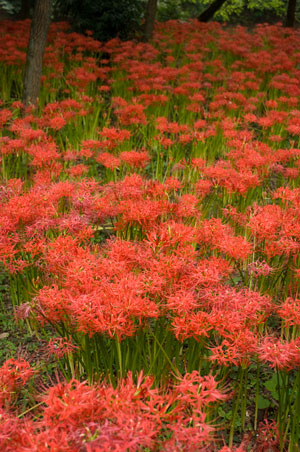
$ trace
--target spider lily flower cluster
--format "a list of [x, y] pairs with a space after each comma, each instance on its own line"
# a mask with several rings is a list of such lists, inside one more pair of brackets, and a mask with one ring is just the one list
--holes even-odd
[[[1, 96], [0, 131], [1, 184], [0, 189], [0, 262], [10, 278], [11, 296], [15, 316], [40, 337], [47, 338], [46, 359], [56, 361], [61, 379], [38, 394], [33, 389], [38, 378], [38, 363], [8, 359], [0, 370], [0, 431], [0, 443], [6, 451], [136, 451], [141, 450], [246, 452], [255, 442], [255, 450], [297, 451], [300, 438], [300, 256], [300, 145], [300, 91], [299, 52], [300, 32], [262, 24], [249, 33], [242, 27], [226, 30], [216, 23], [202, 24], [197, 22], [157, 24], [153, 43], [122, 42], [117, 39], [104, 43], [69, 31], [65, 23], [52, 24], [44, 60], [44, 72], [39, 108], [21, 112], [20, 95], [29, 28], [27, 21], [16, 24], [4, 21], [0, 36]], [[36, 404], [22, 412], [19, 401], [30, 385]], [[55, 337], [48, 338], [49, 325]]]

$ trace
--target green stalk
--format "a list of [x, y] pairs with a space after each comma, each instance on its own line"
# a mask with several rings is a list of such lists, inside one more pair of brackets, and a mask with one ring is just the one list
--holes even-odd
[[31, 411], [44, 404], [46, 402], [42, 401], [31, 407], [25, 411], [21, 413], [16, 417], [19, 418], [20, 418], [24, 416]]
[[248, 373], [248, 369], [249, 368], [245, 369], [245, 377], [243, 385], [243, 389], [241, 399], [241, 428], [243, 432], [245, 428], [246, 411], [247, 403], [247, 391]]
[[117, 339], [116, 337], [115, 342], [117, 353], [119, 368], [119, 375], [121, 379], [123, 376], [122, 358], [122, 355], [121, 346], [120, 342], [118, 338]]
[[295, 380], [296, 395], [296, 399], [294, 404], [294, 408], [292, 418], [292, 424], [291, 429], [290, 442], [288, 452], [296, 452], [299, 450], [300, 422], [300, 368], [299, 366], [297, 373], [296, 382]]
[[254, 424], [254, 431], [256, 431], [258, 426], [258, 408], [259, 390], [259, 384], [260, 366], [259, 361], [257, 362], [256, 381], [256, 386], [255, 401], [255, 405]]
[[279, 402], [278, 413], [279, 436], [280, 440], [280, 452], [283, 452], [284, 448], [284, 440], [283, 435], [284, 427], [283, 422], [284, 424], [283, 413], [283, 397], [281, 387], [280, 377], [279, 370], [276, 371], [277, 382], [277, 386]]
[[241, 367], [239, 370], [238, 377], [240, 382], [239, 383], [239, 388], [235, 403], [233, 409], [233, 410], [230, 429], [229, 436], [229, 447], [232, 448], [233, 444], [236, 420], [238, 412], [239, 406], [239, 402], [241, 397], [242, 391], [244, 372], [244, 371]]
[[173, 364], [170, 358], [166, 352], [164, 348], [158, 340], [156, 336], [153, 332], [150, 331], [150, 333], [153, 337], [155, 341], [160, 349], [162, 353], [165, 357], [167, 361], [170, 366], [170, 367], [174, 373], [174, 375], [179, 375], [179, 373], [178, 371]]

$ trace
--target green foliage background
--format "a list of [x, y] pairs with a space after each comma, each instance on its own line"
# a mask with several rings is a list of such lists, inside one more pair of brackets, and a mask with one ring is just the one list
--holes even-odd
[[[121, 39], [129, 39], [141, 33], [141, 26], [145, 12], [147, 0], [54, 0], [54, 18], [65, 19], [69, 20], [74, 30], [81, 32], [92, 30], [95, 38], [105, 41], [118, 35]], [[232, 24], [251, 25], [256, 23], [285, 21], [288, 0], [227, 0], [218, 12], [214, 15], [214, 20], [222, 22], [228, 22]], [[158, 0], [157, 20], [162, 21], [173, 19], [185, 20], [198, 17], [214, 0]], [[0, 6], [11, 13], [18, 13], [21, 8], [21, 0], [0, 0]], [[297, 3], [296, 20], [300, 23], [300, 2]]]
[[122, 39], [132, 38], [136, 32], [140, 28], [146, 5], [146, 0], [103, 0], [99, 1], [91, 0], [55, 0], [54, 5], [54, 10], [60, 15], [62, 15], [69, 19], [74, 29], [81, 32], [91, 29], [94, 33], [94, 37], [102, 41], [105, 41], [114, 37], [118, 36]]
[[[270, 20], [284, 20], [286, 15], [288, 0], [227, 0], [221, 8], [215, 15], [214, 20], [225, 22], [238, 22], [243, 23], [246, 19], [249, 23], [252, 19], [253, 22], [261, 21], [262, 22]], [[189, 18], [198, 17], [212, 2], [212, 0], [159, 0], [158, 5], [158, 20], [179, 19], [185, 20]], [[300, 14], [300, 9], [298, 12], [298, 17]]]

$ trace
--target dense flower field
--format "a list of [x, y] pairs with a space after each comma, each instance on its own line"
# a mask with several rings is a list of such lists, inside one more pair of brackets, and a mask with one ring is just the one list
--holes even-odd
[[[3, 451], [87, 451], [223, 451], [299, 451], [300, 430], [300, 173], [300, 32], [262, 24], [250, 32], [241, 27], [226, 30], [216, 23], [158, 23], [152, 44], [114, 40], [105, 44], [69, 31], [65, 23], [52, 24], [44, 61], [43, 85], [38, 110], [21, 111], [22, 80], [30, 23], [26, 21], [17, 23], [3, 22], [0, 34], [0, 85], [1, 89], [0, 134], [1, 175], [0, 198], [0, 260], [10, 279], [11, 297], [16, 318], [48, 343], [46, 352], [57, 360], [58, 374], [42, 387], [38, 386], [40, 366], [23, 358], [7, 360], [0, 369], [0, 444]], [[30, 395], [30, 408], [22, 412], [20, 400]]]

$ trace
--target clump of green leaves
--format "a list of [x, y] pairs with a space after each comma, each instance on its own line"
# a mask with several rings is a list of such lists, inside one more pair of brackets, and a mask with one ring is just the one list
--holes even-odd
[[[286, 15], [288, 0], [227, 0], [214, 16], [214, 20], [224, 22], [231, 22], [243, 24], [265, 22], [271, 21], [272, 22], [281, 21]], [[158, 0], [158, 20], [163, 21], [174, 19], [186, 20], [190, 18], [197, 18], [204, 10], [210, 6], [213, 0]], [[298, 17], [300, 13], [300, 10], [298, 6]]]
[[127, 39], [133, 37], [135, 32], [140, 30], [142, 19], [144, 16], [146, 5], [145, 0], [104, 0], [100, 1], [88, 0], [83, 2], [80, 0], [56, 0], [54, 7], [56, 12], [66, 17], [71, 23], [73, 28], [80, 32], [84, 32], [91, 29], [94, 38], [102, 41], [106, 41], [117, 36], [123, 39]]

